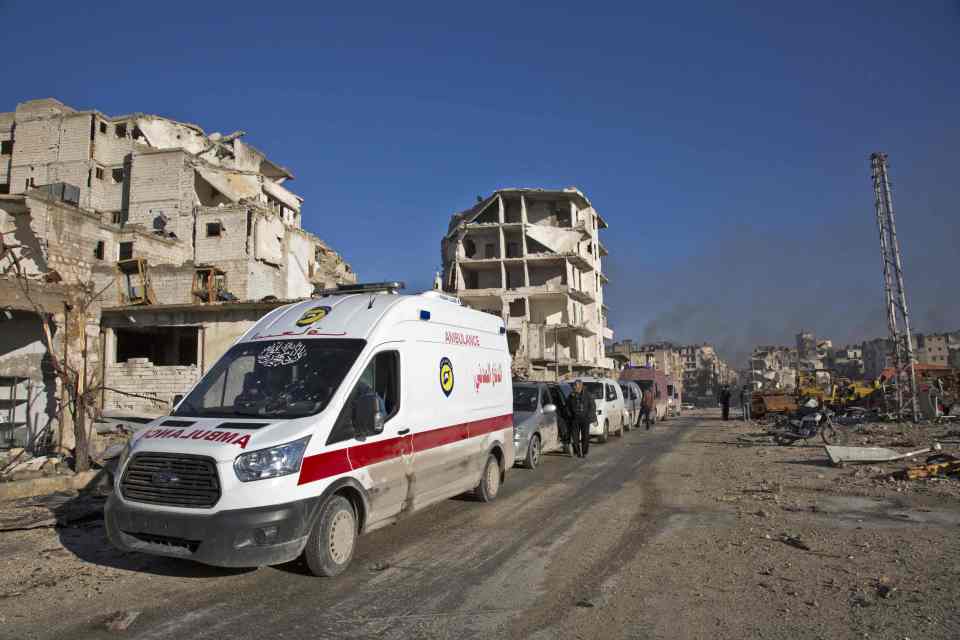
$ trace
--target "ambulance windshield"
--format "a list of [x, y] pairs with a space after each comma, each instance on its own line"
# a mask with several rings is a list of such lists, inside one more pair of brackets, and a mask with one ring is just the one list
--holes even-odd
[[252, 417], [293, 418], [316, 414], [324, 410], [365, 345], [365, 341], [357, 339], [307, 339], [246, 342], [235, 345], [220, 359], [171, 415], [180, 416], [234, 418]]

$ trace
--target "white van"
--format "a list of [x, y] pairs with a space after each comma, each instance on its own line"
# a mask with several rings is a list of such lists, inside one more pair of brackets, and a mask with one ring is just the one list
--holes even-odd
[[618, 382], [608, 378], [583, 377], [579, 379], [583, 382], [585, 391], [593, 397], [596, 405], [597, 413], [597, 421], [590, 426], [590, 436], [597, 436], [600, 442], [606, 442], [610, 434], [623, 436], [625, 421], [625, 410], [623, 394]]
[[312, 574], [330, 576], [343, 572], [353, 556], [358, 534], [388, 525], [425, 506], [471, 490], [483, 501], [493, 500], [514, 461], [511, 365], [503, 322], [497, 317], [461, 306], [456, 299], [433, 292], [408, 296], [394, 295], [395, 288], [361, 285], [276, 309], [259, 321], [226, 352], [170, 414], [141, 430], [118, 465], [115, 489], [106, 506], [106, 526], [111, 541], [120, 549], [190, 559], [218, 566], [260, 566], [287, 562], [302, 554]]

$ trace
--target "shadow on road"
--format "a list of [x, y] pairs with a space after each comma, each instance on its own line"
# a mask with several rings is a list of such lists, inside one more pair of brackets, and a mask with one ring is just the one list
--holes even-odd
[[47, 498], [47, 506], [57, 519], [57, 534], [61, 544], [65, 549], [83, 561], [106, 567], [165, 576], [187, 578], [204, 578], [234, 575], [254, 570], [212, 567], [183, 559], [161, 557], [131, 552], [125, 552], [115, 548], [108, 540], [104, 525], [103, 512], [106, 496], [96, 492], [83, 492], [75, 496], [56, 494]]

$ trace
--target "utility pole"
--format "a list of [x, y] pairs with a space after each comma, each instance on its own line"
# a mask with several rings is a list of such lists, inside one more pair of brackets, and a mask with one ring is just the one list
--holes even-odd
[[[896, 386], [898, 418], [902, 417], [907, 408], [914, 423], [919, 422], [919, 407], [916, 394], [916, 372], [908, 308], [903, 279], [901, 255], [896, 229], [890, 182], [887, 169], [887, 154], [878, 152], [870, 155], [874, 190], [876, 215], [880, 241], [884, 281], [884, 291], [890, 340], [892, 344]], [[902, 320], [903, 330], [898, 326]]]

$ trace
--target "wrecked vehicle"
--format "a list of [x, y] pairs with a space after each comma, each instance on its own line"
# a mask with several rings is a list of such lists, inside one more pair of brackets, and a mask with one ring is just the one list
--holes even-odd
[[551, 398], [550, 390], [546, 384], [534, 382], [516, 382], [513, 387], [514, 450], [517, 462], [530, 469], [538, 467], [542, 453], [561, 449], [558, 420], [558, 408]]
[[167, 417], [156, 420], [137, 434], [118, 465], [114, 491], [105, 508], [108, 538], [122, 550], [183, 558], [217, 566], [250, 567], [283, 563], [302, 556], [311, 574], [331, 577], [345, 571], [355, 552], [358, 535], [384, 526], [439, 501], [471, 490], [483, 502], [494, 500], [514, 458], [510, 358], [502, 319], [460, 305], [457, 299], [435, 292], [398, 296], [399, 283], [342, 287], [315, 298], [277, 308], [261, 319], [226, 352]]

